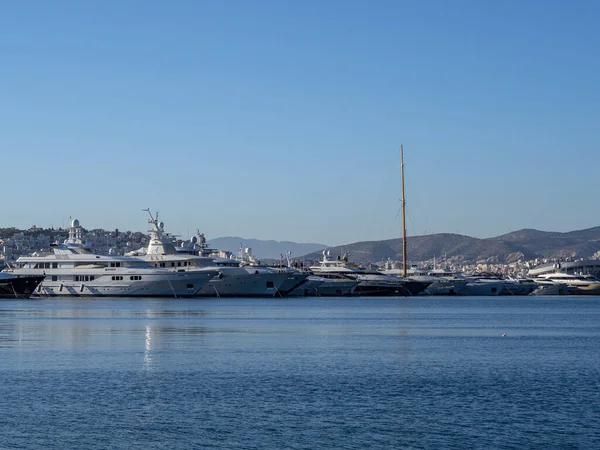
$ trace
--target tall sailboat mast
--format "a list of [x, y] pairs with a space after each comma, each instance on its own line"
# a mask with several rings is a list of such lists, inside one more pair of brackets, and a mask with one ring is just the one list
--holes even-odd
[[403, 260], [403, 277], [407, 277], [407, 248], [406, 233], [405, 210], [405, 199], [404, 176], [403, 148], [402, 144], [400, 148], [401, 178], [402, 194], [401, 206], [402, 204], [402, 228]]

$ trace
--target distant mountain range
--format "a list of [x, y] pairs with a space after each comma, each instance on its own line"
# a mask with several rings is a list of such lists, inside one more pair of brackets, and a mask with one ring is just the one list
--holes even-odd
[[[548, 232], [531, 229], [524, 229], [493, 238], [480, 239], [462, 235], [445, 233], [421, 236], [407, 236], [407, 259], [414, 262], [431, 260], [434, 256], [439, 259], [445, 257], [449, 260], [459, 262], [470, 262], [485, 261], [501, 263], [509, 263], [520, 259], [531, 260], [538, 258], [590, 258], [600, 251], [600, 227], [568, 232]], [[329, 248], [332, 256], [340, 255], [345, 251], [350, 252], [350, 260], [363, 263], [387, 260], [402, 260], [402, 239], [391, 239], [389, 240], [361, 242]], [[303, 258], [315, 260], [322, 257], [321, 252], [317, 251], [307, 255]]]
[[246, 247], [251, 247], [253, 256], [265, 260], [270, 259], [275, 260], [281, 258], [281, 255], [285, 255], [286, 251], [290, 251], [292, 259], [297, 257], [327, 248], [327, 245], [314, 243], [299, 243], [287, 241], [248, 239], [240, 237], [221, 237], [206, 241], [213, 248], [230, 251], [237, 256], [241, 246]]
[[[435, 257], [463, 263], [482, 261], [509, 263], [520, 259], [531, 260], [538, 258], [589, 258], [600, 251], [600, 226], [588, 229], [568, 232], [548, 232], [531, 229], [524, 229], [493, 238], [480, 239], [462, 235], [445, 233], [421, 236], [408, 236], [407, 241], [407, 253], [409, 261], [415, 262], [430, 260]], [[349, 252], [351, 261], [363, 263], [402, 259], [402, 239], [358, 242], [342, 246], [328, 247], [322, 244], [303, 244], [292, 242], [265, 241], [235, 237], [227, 237], [210, 240], [210, 245], [216, 248], [232, 251], [236, 256], [241, 244], [251, 247], [256, 257], [266, 259], [276, 259], [287, 250], [292, 251], [292, 257], [297, 259], [301, 257], [307, 260], [318, 260], [322, 258], [322, 250], [328, 248], [334, 257], [340, 255], [345, 251]]]

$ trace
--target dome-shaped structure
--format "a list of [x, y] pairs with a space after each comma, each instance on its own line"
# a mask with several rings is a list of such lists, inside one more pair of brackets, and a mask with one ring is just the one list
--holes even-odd
[[80, 227], [80, 223], [78, 219], [74, 219], [72, 222], [72, 227], [74, 228], [78, 228]]

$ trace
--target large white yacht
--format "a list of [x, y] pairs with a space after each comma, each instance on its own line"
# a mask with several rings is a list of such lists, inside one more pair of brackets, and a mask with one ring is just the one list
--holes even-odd
[[156, 267], [174, 271], [181, 270], [195, 270], [199, 268], [217, 270], [216, 275], [196, 292], [196, 296], [211, 297], [249, 297], [285, 295], [285, 284], [289, 278], [286, 273], [261, 267], [242, 267], [240, 261], [233, 259], [207, 256], [208, 250], [204, 236], [199, 233], [200, 241], [194, 236], [189, 242], [182, 246], [176, 247], [171, 237], [164, 231], [164, 222], [158, 221], [158, 213], [154, 217], [148, 208], [149, 217], [148, 221], [151, 226], [150, 232], [150, 240], [147, 248], [128, 253], [128, 255], [137, 257], [151, 264]]
[[219, 272], [215, 270], [173, 271], [154, 267], [146, 262], [137, 258], [113, 255], [101, 255], [92, 253], [90, 246], [83, 242], [83, 230], [78, 220], [74, 219], [69, 230], [69, 238], [62, 244], [53, 244], [51, 252], [18, 258], [14, 267], [6, 271], [17, 276], [28, 275], [44, 275], [44, 279], [36, 289], [35, 294], [45, 296], [167, 296], [178, 297], [193, 296], [205, 284]]

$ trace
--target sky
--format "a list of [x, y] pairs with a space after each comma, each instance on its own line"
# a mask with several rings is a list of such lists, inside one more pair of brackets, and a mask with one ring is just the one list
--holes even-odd
[[291, 0], [160, 1], [106, 0], [0, 1], [0, 140], [3, 194], [0, 227], [59, 227], [78, 217], [83, 227], [140, 231], [148, 230], [146, 207], [158, 212], [168, 231], [186, 237], [201, 229], [209, 239], [224, 236], [309, 242], [333, 245], [401, 237], [401, 188], [399, 146], [404, 145], [407, 235], [449, 232], [484, 238], [526, 228], [566, 232], [600, 225], [597, 197], [600, 187], [598, 147], [600, 129], [599, 32], [600, 1], [434, 0], [408, 1]]

